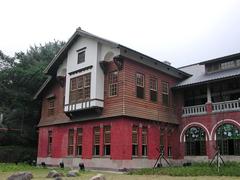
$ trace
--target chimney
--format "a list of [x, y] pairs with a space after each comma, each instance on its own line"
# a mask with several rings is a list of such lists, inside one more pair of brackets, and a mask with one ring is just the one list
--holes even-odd
[[163, 61], [164, 64], [171, 66], [171, 63], [168, 61]]

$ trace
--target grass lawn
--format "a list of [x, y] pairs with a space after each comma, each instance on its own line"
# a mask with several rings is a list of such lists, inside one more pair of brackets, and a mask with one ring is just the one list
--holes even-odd
[[[240, 178], [238, 177], [216, 176], [197, 176], [195, 177], [191, 176], [183, 177], [185, 176], [180, 177], [164, 175], [136, 175], [120, 174], [114, 173], [100, 172], [101, 173], [105, 175], [107, 180], [155, 180], [159, 179], [170, 180], [203, 180], [201, 179], [210, 180], [225, 180], [229, 179], [236, 180]], [[26, 165], [22, 164], [18, 165], [10, 164], [0, 164], [0, 180], [5, 180], [12, 174], [16, 172], [23, 171], [28, 171], [32, 173], [33, 173], [34, 179], [39, 180], [44, 180], [48, 178], [45, 178], [50, 170], [46, 168], [31, 167], [31, 166]], [[80, 173], [80, 176], [75, 178], [69, 177], [63, 177], [64, 180], [88, 180], [93, 176], [99, 173], [99, 172], [91, 171], [87, 171]], [[65, 174], [66, 174], [67, 170], [62, 170], [57, 168], [56, 170]]]

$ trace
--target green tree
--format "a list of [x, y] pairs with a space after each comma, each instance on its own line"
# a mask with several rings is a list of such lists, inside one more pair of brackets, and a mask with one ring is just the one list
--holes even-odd
[[38, 46], [32, 46], [28, 49], [26, 53], [22, 52], [15, 53], [15, 57], [10, 57], [4, 54], [0, 50], [0, 113], [2, 112], [4, 115], [4, 125], [9, 128], [14, 129], [19, 129], [22, 131], [17, 131], [14, 133], [9, 131], [7, 132], [2, 132], [0, 136], [0, 145], [29, 145], [31, 146], [37, 144], [37, 138], [36, 127], [40, 117], [40, 100], [33, 101], [33, 97], [43, 82], [45, 81], [46, 77], [43, 73], [44, 68], [46, 67], [48, 63], [52, 60], [55, 55], [64, 44], [64, 42], [60, 41], [54, 41]]

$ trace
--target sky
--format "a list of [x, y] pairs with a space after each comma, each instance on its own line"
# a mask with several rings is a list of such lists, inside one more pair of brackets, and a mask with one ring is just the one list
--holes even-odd
[[175, 67], [179, 67], [207, 60], [240, 52], [240, 0], [138, 0], [34, 0], [0, 0], [0, 48], [5, 54], [13, 56], [15, 52], [23, 51], [26, 52], [30, 45], [35, 45], [43, 44], [50, 41], [59, 40], [67, 41], [75, 31], [77, 27], [101, 37], [111, 40], [138, 51], [161, 61], [169, 61]]

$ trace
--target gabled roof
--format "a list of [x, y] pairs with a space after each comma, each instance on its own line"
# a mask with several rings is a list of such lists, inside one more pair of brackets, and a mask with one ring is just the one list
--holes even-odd
[[[45, 69], [43, 72], [46, 74], [53, 76], [55, 75], [57, 70], [59, 66], [64, 60], [67, 56], [67, 52], [79, 37], [84, 37], [96, 40], [101, 43], [106, 44], [112, 47], [119, 48], [123, 54], [123, 56], [128, 57], [130, 56], [128, 55], [135, 55], [133, 56], [138, 58], [136, 58], [132, 59], [138, 62], [145, 65], [158, 70], [175, 77], [180, 79], [184, 79], [192, 75], [175, 68], [160, 61], [143, 54], [127, 47], [114, 42], [97, 36], [93, 34], [89, 33], [85, 31], [80, 28], [77, 28], [76, 31], [67, 42], [60, 50], [55, 56]], [[47, 79], [44, 83], [40, 88], [34, 97], [35, 100], [41, 93], [45, 88], [47, 85], [51, 80], [52, 79]], [[127, 49], [128, 53], [124, 53], [122, 52], [126, 52]]]
[[67, 55], [68, 50], [69, 50], [72, 45], [80, 36], [82, 37], [86, 37], [91, 39], [95, 39], [105, 44], [108, 44], [114, 47], [118, 47], [120, 45], [112, 41], [104, 39], [92, 34], [87, 32], [83, 30], [80, 27], [76, 29], [76, 31], [67, 42], [60, 50], [48, 65], [45, 69], [44, 72], [44, 73], [49, 74], [55, 69], [56, 65], [57, 65], [61, 64], [64, 59]]

